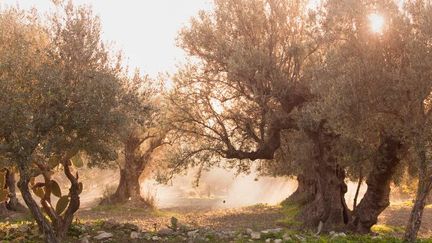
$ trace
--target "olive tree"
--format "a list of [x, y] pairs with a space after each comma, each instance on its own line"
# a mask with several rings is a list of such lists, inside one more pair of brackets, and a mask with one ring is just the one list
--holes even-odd
[[158, 162], [154, 155], [159, 151], [161, 147], [167, 143], [165, 138], [168, 132], [164, 117], [164, 104], [162, 95], [163, 91], [162, 82], [158, 82], [146, 76], [142, 77], [138, 72], [131, 78], [124, 77], [123, 87], [124, 91], [120, 99], [120, 107], [125, 117], [124, 122], [119, 132], [119, 137], [122, 155], [117, 161], [120, 171], [120, 179], [117, 188], [113, 194], [101, 201], [102, 204], [119, 203], [124, 203], [129, 201], [146, 203], [141, 194], [140, 177], [149, 175]]
[[[329, 21], [339, 24], [327, 26], [337, 26], [331, 31], [337, 40], [328, 51], [321, 78], [327, 81], [327, 88], [319, 87], [326, 95], [322, 105], [330, 107], [326, 112], [333, 126], [339, 133], [371, 148], [375, 151], [369, 161], [371, 165], [366, 180], [368, 187], [366, 194], [354, 211], [349, 225], [351, 229], [360, 232], [369, 232], [371, 226], [377, 222], [378, 215], [389, 205], [390, 184], [410, 148], [418, 149], [417, 140], [425, 138], [424, 130], [427, 126], [424, 104], [431, 91], [428, 53], [430, 52], [430, 45], [421, 39], [422, 32], [418, 24], [413, 21], [392, 1], [373, 2], [367, 1], [359, 1], [355, 3], [346, 0], [343, 5], [338, 1], [331, 1], [333, 13]], [[368, 14], [376, 11], [383, 15], [387, 23], [381, 33], [373, 33], [368, 22]]]
[[[82, 164], [82, 156], [90, 157], [93, 164], [116, 159], [116, 154], [112, 149], [113, 135], [123, 119], [118, 105], [118, 95], [121, 91], [121, 83], [119, 78], [120, 66], [110, 55], [100, 38], [100, 25], [98, 19], [94, 17], [90, 9], [83, 7], [75, 7], [70, 3], [60, 3], [59, 11], [48, 22], [44, 22], [36, 16], [13, 10], [2, 13], [0, 56], [1, 75], [0, 80], [0, 92], [5, 95], [0, 96], [0, 142], [1, 154], [16, 165], [20, 176], [18, 187], [27, 206], [35, 219], [47, 242], [58, 242], [66, 233], [80, 204], [79, 195], [83, 186], [79, 181], [78, 173], [74, 172], [74, 167]], [[56, 166], [70, 182], [69, 192], [61, 192], [57, 182], [52, 179], [52, 170]], [[55, 207], [52, 203], [52, 195], [59, 198]], [[36, 202], [34, 195], [40, 197], [41, 209]], [[12, 16], [6, 14], [13, 11]]]

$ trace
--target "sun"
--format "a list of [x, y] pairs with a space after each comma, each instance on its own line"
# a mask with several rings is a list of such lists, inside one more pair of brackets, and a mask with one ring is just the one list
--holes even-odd
[[384, 17], [382, 15], [375, 13], [373, 13], [368, 16], [368, 17], [370, 25], [371, 31], [375, 33], [382, 33], [384, 27], [385, 21]]

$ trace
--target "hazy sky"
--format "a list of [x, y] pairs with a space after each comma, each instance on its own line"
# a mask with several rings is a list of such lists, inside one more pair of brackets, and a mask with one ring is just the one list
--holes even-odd
[[[115, 49], [122, 49], [132, 70], [136, 67], [140, 68], [142, 73], [146, 73], [154, 76], [159, 72], [167, 71], [171, 73], [175, 71], [176, 64], [182, 61], [184, 56], [182, 50], [176, 47], [175, 39], [180, 28], [186, 24], [192, 16], [195, 16], [199, 10], [212, 8], [209, 0], [75, 0], [73, 3], [80, 4], [84, 3], [92, 6], [95, 13], [100, 16], [103, 30], [103, 37], [105, 41], [113, 41]], [[0, 0], [1, 5], [7, 4], [18, 5], [23, 8], [28, 8], [33, 6], [40, 11], [45, 11], [53, 7], [50, 0]]]

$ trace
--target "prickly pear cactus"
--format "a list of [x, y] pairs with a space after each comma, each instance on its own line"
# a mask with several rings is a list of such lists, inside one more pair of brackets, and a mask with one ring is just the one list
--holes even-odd
[[[36, 180], [33, 176], [30, 181], [30, 185], [32, 190], [34, 194], [42, 200], [54, 196], [58, 198], [57, 204], [53, 208], [58, 215], [62, 214], [66, 209], [69, 204], [70, 200], [70, 195], [66, 194], [62, 194], [61, 188], [59, 184], [56, 180], [50, 179], [46, 180], [42, 182], [36, 182]], [[48, 165], [50, 169], [51, 175], [55, 173], [53, 171], [60, 163], [60, 158], [57, 156], [52, 156], [48, 161]], [[70, 159], [70, 165], [72, 165], [76, 168], [79, 168], [83, 166], [83, 161], [80, 154], [78, 153]], [[78, 193], [81, 193], [83, 189], [83, 184], [79, 181], [78, 188]], [[49, 195], [46, 195], [48, 191]]]

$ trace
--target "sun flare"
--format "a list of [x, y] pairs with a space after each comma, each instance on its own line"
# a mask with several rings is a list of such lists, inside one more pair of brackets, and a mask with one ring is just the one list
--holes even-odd
[[371, 31], [375, 33], [382, 33], [384, 27], [385, 21], [384, 17], [382, 15], [375, 13], [373, 13], [368, 16], [368, 17], [370, 25]]

